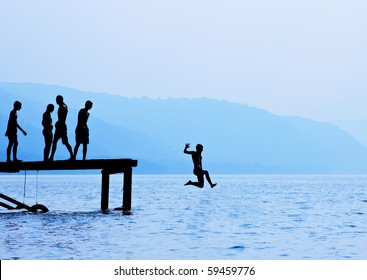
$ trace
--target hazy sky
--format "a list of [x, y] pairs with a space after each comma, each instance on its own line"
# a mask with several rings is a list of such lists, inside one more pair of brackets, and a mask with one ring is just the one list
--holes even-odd
[[83, 0], [0, 0], [0, 82], [31, 82], [62, 85], [83, 90], [113, 93], [126, 96], [171, 97], [207, 97], [244, 103], [284, 115], [299, 115], [321, 120], [356, 118], [367, 118], [367, 0], [208, 0], [107, 0], [103, 1]]

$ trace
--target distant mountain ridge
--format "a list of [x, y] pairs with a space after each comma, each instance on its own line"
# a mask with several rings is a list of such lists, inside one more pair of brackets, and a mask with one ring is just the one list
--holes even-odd
[[[92, 93], [56, 86], [20, 83], [0, 83], [0, 133], [5, 131], [8, 115], [15, 100], [19, 99], [23, 104], [23, 108], [19, 113], [19, 122], [28, 133], [27, 137], [19, 136], [20, 141], [19, 154], [26, 160], [41, 160], [43, 145], [41, 121], [42, 115], [48, 103], [55, 103], [55, 97], [59, 94], [63, 95], [69, 108], [68, 125], [70, 143], [74, 144], [74, 132], [78, 110], [83, 107], [86, 100], [91, 99], [94, 104], [89, 122], [91, 137], [87, 158], [100, 158], [128, 157], [140, 160], [137, 173], [190, 173], [192, 168], [191, 159], [182, 153], [185, 142], [191, 142], [193, 149], [196, 143], [204, 144], [203, 165], [213, 173], [229, 174], [234, 173], [298, 173], [302, 174], [315, 173], [367, 173], [367, 149], [350, 135], [333, 125], [303, 118], [278, 116], [264, 110], [245, 105], [210, 99], [167, 99], [129, 98], [103, 93]], [[67, 158], [66, 149], [59, 143], [56, 159]], [[5, 159], [6, 139], [0, 140], [0, 160]], [[57, 116], [56, 109], [52, 116], [56, 123]]]

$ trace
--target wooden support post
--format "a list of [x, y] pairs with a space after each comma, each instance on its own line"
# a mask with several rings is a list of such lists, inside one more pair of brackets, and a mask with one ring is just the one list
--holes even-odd
[[108, 211], [109, 195], [109, 188], [110, 174], [107, 170], [103, 170], [101, 171], [102, 175], [102, 182], [101, 201], [101, 211], [104, 212]]
[[123, 210], [124, 214], [129, 214], [131, 213], [131, 209], [132, 189], [132, 168], [130, 167], [131, 168], [126, 168], [124, 172], [123, 191]]
[[9, 210], [14, 210], [15, 208], [2, 202], [0, 202], [0, 206], [1, 206]]
[[[29, 211], [31, 211], [31, 207], [12, 198], [1, 193], [0, 194], [0, 198], [4, 199], [5, 200], [9, 201], [9, 202], [14, 204], [18, 206], [17, 207], [13, 209], [25, 209]], [[5, 204], [3, 203], [0, 205], [2, 206], [9, 209], [9, 210], [12, 208], [9, 208], [2, 204]]]

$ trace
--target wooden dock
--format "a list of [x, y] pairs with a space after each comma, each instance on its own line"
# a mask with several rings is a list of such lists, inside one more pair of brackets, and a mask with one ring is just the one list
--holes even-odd
[[54, 161], [18, 162], [12, 162], [10, 163], [0, 162], [0, 172], [10, 173], [14, 173], [22, 171], [61, 170], [101, 170], [102, 176], [101, 201], [101, 212], [108, 212], [109, 192], [109, 183], [111, 174], [123, 173], [123, 190], [122, 207], [116, 210], [122, 210], [125, 214], [129, 214], [131, 211], [132, 185], [132, 169], [137, 166], [138, 162], [137, 160], [129, 159], [94, 159], [92, 160], [72, 160]]

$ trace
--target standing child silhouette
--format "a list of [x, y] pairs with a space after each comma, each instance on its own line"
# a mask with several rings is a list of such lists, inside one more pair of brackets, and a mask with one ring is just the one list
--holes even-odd
[[66, 120], [68, 112], [68, 108], [64, 101], [63, 97], [59, 94], [56, 98], [56, 103], [57, 103], [59, 107], [58, 112], [58, 120], [55, 125], [56, 129], [53, 142], [51, 154], [49, 160], [52, 161], [54, 160], [54, 156], [57, 148], [57, 143], [61, 137], [62, 141], [62, 142], [66, 147], [70, 154], [70, 159], [74, 158], [72, 149], [68, 141], [67, 130]]
[[76, 137], [76, 144], [74, 148], [74, 158], [76, 158], [78, 151], [80, 145], [83, 144], [83, 160], [86, 160], [87, 148], [88, 143], [89, 145], [89, 129], [87, 125], [87, 122], [90, 115], [89, 110], [93, 107], [93, 103], [89, 100], [85, 102], [85, 108], [80, 109], [79, 113], [78, 114], [78, 121], [77, 126], [75, 131]]
[[53, 137], [53, 127], [51, 114], [54, 110], [54, 105], [52, 104], [48, 104], [47, 108], [44, 114], [42, 119], [43, 133], [45, 143], [44, 154], [44, 161], [47, 161], [48, 159], [51, 148]]
[[7, 150], [7, 162], [11, 162], [11, 151], [13, 151], [13, 161], [15, 162], [19, 162], [22, 161], [18, 159], [17, 156], [18, 141], [17, 132], [18, 129], [21, 130], [24, 135], [28, 135], [27, 134], [19, 125], [17, 121], [18, 116], [17, 113], [22, 107], [22, 105], [19, 101], [15, 101], [13, 108], [13, 109], [10, 113], [8, 123], [7, 130], [5, 134], [8, 138], [9, 142]]

